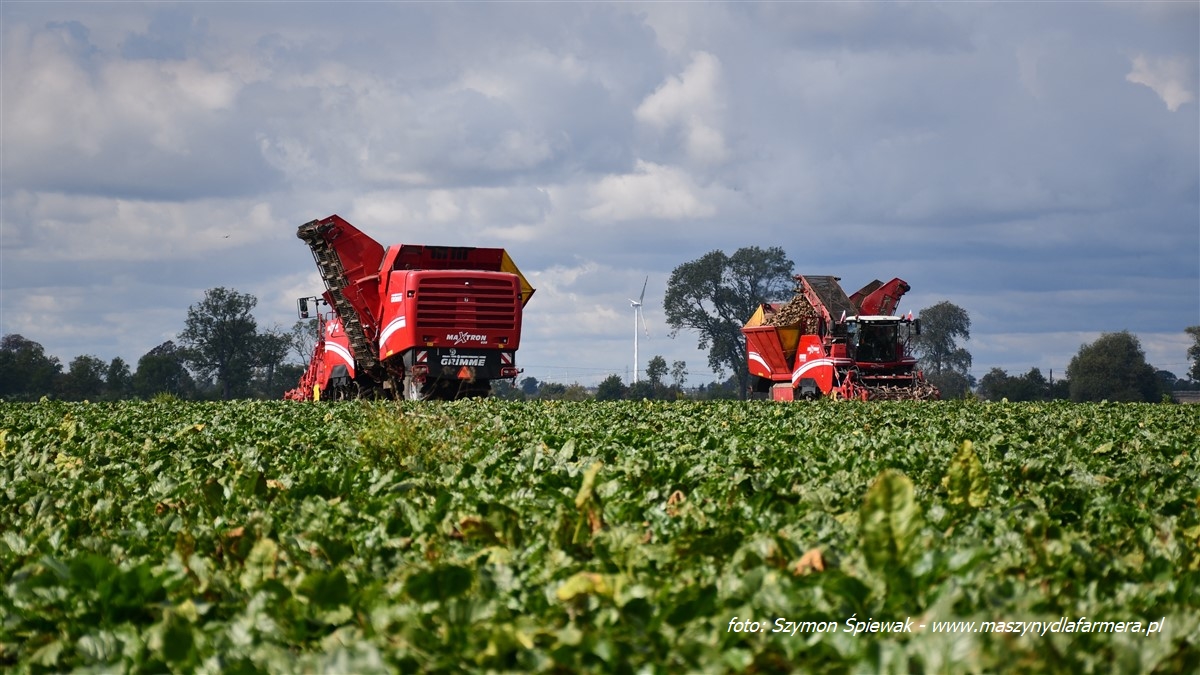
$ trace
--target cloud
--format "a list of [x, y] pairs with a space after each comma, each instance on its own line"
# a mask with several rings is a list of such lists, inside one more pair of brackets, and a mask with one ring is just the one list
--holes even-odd
[[719, 163], [727, 157], [728, 151], [720, 127], [724, 105], [721, 90], [721, 63], [715, 56], [706, 52], [696, 52], [687, 68], [678, 76], [671, 76], [638, 106], [634, 114], [638, 121], [660, 131], [676, 131], [681, 135], [683, 146], [689, 158], [705, 164]]
[[1140, 54], [1132, 58], [1132, 70], [1126, 77], [1127, 81], [1149, 87], [1161, 98], [1170, 112], [1176, 112], [1183, 104], [1195, 101], [1195, 92], [1191, 89], [1196, 80], [1195, 63], [1186, 57], [1152, 58]]
[[708, 218], [716, 213], [716, 207], [707, 201], [691, 176], [680, 169], [638, 160], [633, 173], [603, 177], [588, 190], [591, 205], [582, 212], [585, 219], [596, 221], [620, 221], [646, 218], [673, 220], [688, 218]]

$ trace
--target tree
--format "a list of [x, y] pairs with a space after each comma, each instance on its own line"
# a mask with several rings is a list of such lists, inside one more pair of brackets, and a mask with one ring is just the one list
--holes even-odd
[[[277, 377], [292, 346], [292, 334], [273, 327], [258, 334], [255, 353], [256, 369], [256, 389], [260, 395], [272, 399], [281, 397], [284, 391], [294, 386], [299, 377], [289, 378], [286, 382]], [[302, 366], [299, 372], [303, 373]]]
[[301, 319], [295, 322], [289, 332], [289, 346], [291, 350], [290, 354], [295, 357], [296, 361], [306, 366], [311, 360], [318, 337], [318, 322], [316, 318], [310, 319]]
[[525, 393], [515, 385], [513, 379], [497, 379], [492, 381], [492, 390], [493, 396], [499, 399], [510, 400], [525, 400]]
[[105, 392], [105, 398], [109, 400], [122, 400], [133, 394], [133, 378], [129, 366], [119, 357], [115, 357], [109, 364], [105, 378], [106, 385]]
[[170, 394], [180, 398], [188, 398], [195, 394], [195, 383], [185, 366], [185, 353], [171, 340], [157, 346], [139, 359], [136, 371], [133, 376], [133, 390], [139, 397], [148, 398], [161, 393]]
[[745, 398], [750, 376], [745, 362], [746, 354], [741, 328], [760, 303], [777, 301], [791, 296], [794, 286], [793, 271], [794, 265], [781, 248], [745, 247], [728, 256], [719, 249], [675, 268], [669, 280], [664, 307], [672, 338], [685, 329], [697, 332], [699, 349], [709, 349], [709, 366], [718, 374], [727, 368], [733, 372], [738, 384], [739, 397]]
[[541, 385], [541, 383], [534, 377], [530, 376], [522, 379], [520, 382], [520, 390], [528, 397], [533, 397], [538, 395]]
[[641, 380], [630, 385], [626, 391], [625, 398], [629, 400], [652, 400], [656, 398], [656, 391], [654, 386], [649, 381]]
[[968, 372], [972, 363], [971, 353], [957, 343], [958, 339], [970, 340], [970, 319], [966, 310], [948, 301], [942, 301], [933, 306], [921, 310], [919, 314], [921, 333], [912, 339], [912, 346], [927, 379], [941, 390], [943, 398], [957, 398], [962, 396], [970, 389], [972, 382]]
[[1010, 377], [1004, 369], [994, 368], [979, 381], [979, 394], [983, 399], [997, 401], [1006, 398], [1009, 402], [1046, 400], [1050, 394], [1050, 385], [1038, 368], [1034, 367], [1024, 375], [1016, 377]]
[[1191, 365], [1188, 373], [1191, 380], [1195, 382], [1200, 382], [1200, 325], [1186, 328], [1185, 332], [1193, 338], [1194, 342], [1187, 350], [1187, 356]]
[[34, 400], [54, 393], [62, 368], [61, 364], [57, 357], [47, 356], [42, 345], [17, 334], [9, 334], [0, 339], [0, 398], [15, 400]]
[[664, 357], [657, 355], [649, 359], [646, 370], [647, 378], [650, 384], [656, 388], [663, 386], [665, 377], [668, 371], [667, 363]]
[[561, 397], [561, 400], [577, 402], [591, 400], [592, 397], [584, 386], [576, 382], [566, 387]]
[[604, 379], [598, 386], [595, 396], [595, 400], [600, 401], [620, 400], [626, 396], [626, 389], [619, 375], [613, 374]]
[[1083, 345], [1068, 366], [1067, 372], [1070, 385], [1070, 399], [1075, 402], [1108, 400], [1113, 401], [1140, 401], [1151, 402], [1161, 400], [1160, 382], [1153, 368], [1146, 361], [1138, 339], [1126, 330], [1118, 333], [1104, 333], [1093, 343]]
[[679, 360], [673, 362], [671, 368], [672, 386], [679, 391], [682, 392], [684, 384], [686, 381], [688, 373], [685, 361]]
[[565, 384], [553, 382], [541, 382], [537, 390], [537, 398], [545, 400], [563, 400], [568, 390]]
[[80, 355], [71, 361], [68, 372], [60, 378], [61, 385], [60, 390], [64, 399], [75, 401], [98, 399], [105, 390], [105, 381], [104, 377], [108, 367], [102, 360], [97, 357], [89, 355]]
[[207, 290], [201, 303], [189, 307], [185, 329], [179, 336], [187, 348], [186, 359], [197, 374], [204, 378], [215, 377], [220, 386], [222, 398], [227, 400], [244, 390], [252, 375], [252, 369], [261, 362], [261, 347], [256, 322], [250, 313], [258, 302], [254, 296], [221, 287]]

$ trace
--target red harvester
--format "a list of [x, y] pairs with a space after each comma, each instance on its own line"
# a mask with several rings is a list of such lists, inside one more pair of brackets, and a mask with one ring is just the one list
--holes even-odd
[[[337, 399], [386, 395], [405, 399], [454, 398], [489, 395], [493, 379], [515, 378], [520, 372], [514, 359], [520, 340], [523, 308], [535, 291], [502, 248], [428, 246], [403, 244], [384, 248], [338, 215], [300, 225], [297, 234], [310, 248], [327, 289], [322, 298], [329, 311], [317, 309], [320, 331], [314, 354], [298, 386], [284, 396], [292, 400]], [[316, 298], [299, 300], [302, 319], [309, 316], [308, 301]]]
[[797, 276], [796, 296], [786, 304], [762, 304], [741, 330], [746, 339], [748, 369], [755, 378], [755, 391], [771, 393], [773, 400], [813, 399], [824, 396], [840, 399], [878, 400], [923, 400], [941, 398], [937, 388], [926, 382], [907, 346], [911, 337], [919, 333], [919, 321], [893, 315], [897, 302], [911, 287], [898, 278], [886, 283], [876, 280], [851, 296], [847, 296], [835, 276]]

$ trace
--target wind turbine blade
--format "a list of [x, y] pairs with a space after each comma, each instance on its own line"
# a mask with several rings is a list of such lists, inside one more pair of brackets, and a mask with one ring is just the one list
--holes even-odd
[[648, 275], [644, 282], [643, 288], [639, 297], [639, 304], [644, 300], [645, 290], [646, 292], [646, 287], [648, 283]]
[[648, 329], [644, 318], [644, 314], [641, 309], [639, 305], [638, 311], [638, 315], [641, 320], [643, 331], [646, 337], [649, 338]]

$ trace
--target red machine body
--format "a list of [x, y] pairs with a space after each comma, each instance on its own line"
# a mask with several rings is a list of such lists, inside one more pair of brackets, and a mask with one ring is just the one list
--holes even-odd
[[518, 376], [515, 354], [520, 345], [523, 309], [534, 291], [503, 249], [400, 244], [385, 248], [341, 218], [335, 215], [300, 226], [297, 235], [309, 245], [327, 288], [323, 299], [333, 309], [320, 319], [321, 336], [300, 386], [287, 394], [288, 399], [342, 398], [384, 394], [415, 399], [488, 395], [492, 380]]
[[742, 329], [746, 341], [748, 370], [755, 378], [757, 392], [771, 392], [773, 400], [811, 399], [825, 396], [841, 399], [926, 399], [939, 397], [937, 389], [926, 383], [907, 347], [910, 336], [919, 333], [919, 321], [892, 315], [900, 298], [911, 288], [898, 278], [885, 283], [875, 280], [851, 296], [847, 296], [835, 276], [797, 276], [797, 293], [787, 308], [781, 304], [762, 304]]

